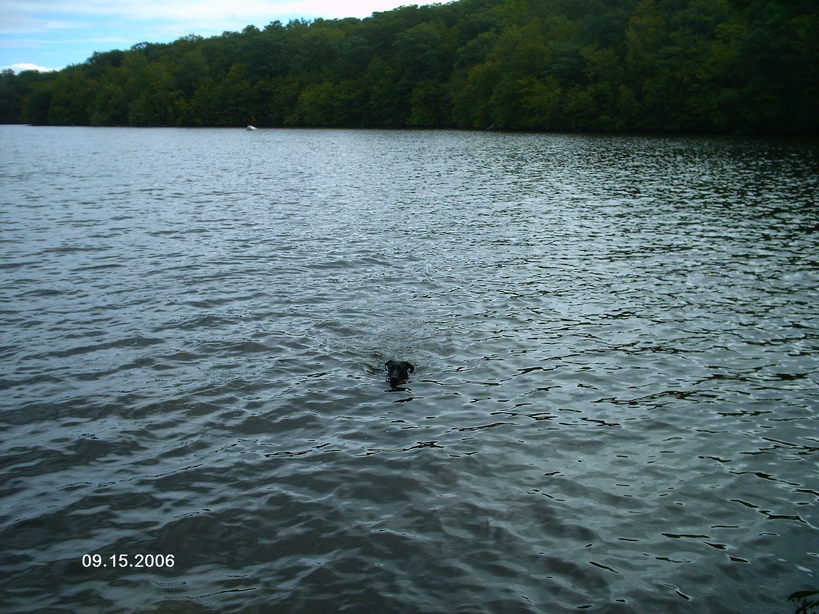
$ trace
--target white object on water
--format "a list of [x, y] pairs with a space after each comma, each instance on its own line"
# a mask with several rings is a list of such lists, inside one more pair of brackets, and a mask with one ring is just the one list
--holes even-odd
[[254, 131], [258, 130], [255, 126], [251, 125], [248, 125], [246, 128], [246, 130], [250, 131]]

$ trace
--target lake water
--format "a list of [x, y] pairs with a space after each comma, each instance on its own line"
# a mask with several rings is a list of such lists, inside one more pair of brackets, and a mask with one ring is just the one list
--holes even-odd
[[[729, 138], [673, 138], [407, 131], [107, 129], [0, 127], [0, 387], [0, 609], [4, 612], [463, 613], [790, 613], [789, 593], [819, 588], [819, 406], [817, 361], [819, 346], [819, 147], [816, 142]], [[382, 365], [393, 357], [417, 366], [409, 384], [389, 391]]]

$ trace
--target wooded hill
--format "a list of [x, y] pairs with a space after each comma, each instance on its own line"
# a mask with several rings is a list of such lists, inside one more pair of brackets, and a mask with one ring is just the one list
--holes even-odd
[[819, 126], [819, 20], [816, 0], [461, 0], [442, 5], [408, 6], [358, 19], [273, 22], [261, 30], [253, 26], [209, 38], [188, 36], [167, 44], [140, 43], [129, 50], [97, 53], [83, 63], [52, 73], [3, 71], [0, 81], [0, 122], [64, 125], [206, 126], [456, 127], [473, 129], [817, 134]]

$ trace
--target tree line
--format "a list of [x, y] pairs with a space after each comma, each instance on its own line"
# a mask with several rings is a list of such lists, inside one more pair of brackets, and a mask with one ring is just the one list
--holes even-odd
[[262, 29], [253, 26], [209, 38], [190, 35], [167, 44], [139, 43], [130, 49], [94, 53], [86, 62], [52, 73], [2, 71], [0, 78], [0, 123], [115, 126], [245, 126], [424, 127], [519, 130], [819, 134], [819, 12], [816, 0], [460, 0], [446, 4], [406, 6], [360, 19], [274, 21]]

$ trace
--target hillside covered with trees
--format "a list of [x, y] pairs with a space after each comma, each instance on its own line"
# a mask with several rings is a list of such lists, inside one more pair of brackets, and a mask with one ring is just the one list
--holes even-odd
[[819, 134], [819, 4], [814, 0], [459, 0], [448, 4], [404, 7], [358, 19], [273, 22], [261, 30], [253, 26], [209, 38], [188, 36], [167, 44], [140, 43], [129, 50], [96, 53], [84, 63], [53, 73], [3, 71], [0, 81], [0, 123], [156, 126], [245, 126], [444, 127], [521, 130], [586, 131], [719, 132]]

